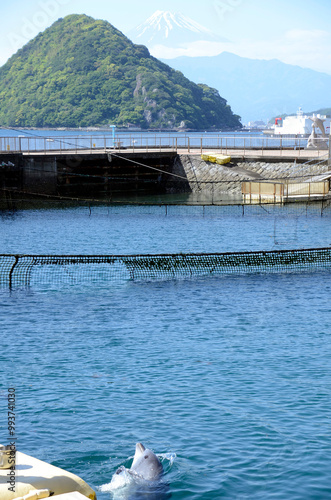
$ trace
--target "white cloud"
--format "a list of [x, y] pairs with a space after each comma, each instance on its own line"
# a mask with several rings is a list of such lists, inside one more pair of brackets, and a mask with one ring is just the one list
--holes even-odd
[[162, 45], [157, 45], [150, 48], [150, 53], [155, 57], [163, 59], [169, 59], [182, 56], [194, 57], [203, 56], [212, 56], [217, 55], [224, 51], [233, 51], [229, 50], [234, 46], [231, 42], [212, 42], [202, 41], [200, 42], [196, 42], [190, 43], [182, 47], [172, 48]]
[[196, 42], [183, 47], [171, 49], [164, 46], [156, 46], [149, 49], [155, 57], [167, 59], [182, 56], [213, 56], [225, 51], [231, 52], [240, 56], [255, 59], [278, 59], [285, 63], [304, 67], [331, 74], [331, 52], [329, 48], [331, 45], [331, 33], [323, 30], [289, 30], [281, 37], [270, 40], [258, 41], [254, 41], [250, 39], [231, 42]]
[[301, 42], [306, 40], [311, 41], [315, 41], [319, 42], [323, 40], [327, 41], [331, 34], [327, 32], [322, 30], [304, 30], [294, 29], [287, 32], [286, 31], [285, 37], [287, 40], [295, 42]]

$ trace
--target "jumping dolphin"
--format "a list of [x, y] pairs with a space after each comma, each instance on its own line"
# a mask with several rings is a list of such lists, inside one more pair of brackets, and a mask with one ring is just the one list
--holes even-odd
[[163, 468], [161, 463], [157, 456], [149, 449], [146, 449], [142, 443], [137, 443], [134, 458], [130, 470], [142, 478], [146, 480], [157, 480], [161, 475], [163, 471]]
[[101, 491], [108, 491], [112, 493], [114, 498], [138, 500], [145, 498], [152, 500], [161, 500], [167, 498], [167, 485], [160, 480], [163, 473], [163, 467], [160, 461], [153, 451], [147, 448], [141, 443], [137, 443], [133, 460], [131, 467], [128, 469], [124, 466], [119, 467], [112, 478], [111, 483], [102, 487]]

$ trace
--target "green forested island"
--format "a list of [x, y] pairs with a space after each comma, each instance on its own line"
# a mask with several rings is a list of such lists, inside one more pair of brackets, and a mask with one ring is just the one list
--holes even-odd
[[24, 46], [0, 68], [0, 126], [15, 127], [78, 127], [101, 126], [112, 124], [119, 126], [135, 126], [147, 129], [164, 129], [179, 128], [203, 130], [241, 128], [239, 116], [233, 114], [230, 107], [217, 91], [205, 85], [196, 85], [182, 74], [151, 56], [145, 46], [133, 44], [130, 40], [108, 22], [94, 19], [85, 15], [71, 15], [59, 20]]

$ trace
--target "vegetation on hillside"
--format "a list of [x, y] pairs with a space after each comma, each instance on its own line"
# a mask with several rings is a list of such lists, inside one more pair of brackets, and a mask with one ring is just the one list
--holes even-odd
[[325, 116], [330, 117], [331, 115], [331, 108], [323, 108], [315, 111], [304, 113], [308, 115], [314, 115], [312, 114], [318, 115], [316, 114], [327, 115]]
[[182, 127], [194, 129], [221, 129], [241, 127], [239, 117], [233, 114], [230, 107], [217, 91], [205, 85], [197, 85], [190, 81], [180, 72], [173, 69], [151, 56], [146, 47], [134, 44], [108, 22], [94, 19], [84, 15], [71, 15], [59, 20], [24, 46], [0, 68], [0, 125], [14, 127], [81, 127], [114, 124], [121, 126], [135, 125], [144, 128], [167, 128]]

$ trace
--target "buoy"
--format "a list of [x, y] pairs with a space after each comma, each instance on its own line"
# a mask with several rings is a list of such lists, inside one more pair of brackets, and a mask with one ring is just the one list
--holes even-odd
[[220, 164], [222, 165], [230, 162], [231, 161], [231, 157], [229, 156], [218, 154], [202, 154], [201, 156], [202, 160], [214, 163]]

